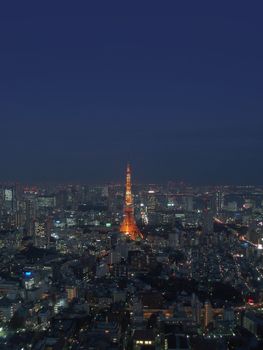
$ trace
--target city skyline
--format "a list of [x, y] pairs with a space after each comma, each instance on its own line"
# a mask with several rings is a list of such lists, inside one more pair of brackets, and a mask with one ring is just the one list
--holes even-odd
[[263, 136], [263, 89], [262, 2], [228, 1], [112, 2], [25, 2], [15, 1], [0, 4], [0, 350], [263, 350]]
[[242, 343], [244, 349], [262, 349], [263, 339], [262, 325], [263, 315], [263, 186], [199, 187], [189, 187], [172, 183], [167, 186], [132, 186], [131, 169], [128, 165], [126, 172], [126, 192], [121, 185], [87, 186], [71, 185], [54, 187], [28, 188], [0, 185], [0, 349], [8, 350], [60, 348], [64, 345], [79, 350], [86, 349], [139, 350], [150, 345], [154, 350], [174, 349], [177, 342], [184, 350], [227, 349], [239, 350]]
[[262, 6], [259, 2], [248, 7], [242, 0], [237, 6], [231, 3], [215, 4], [170, 4], [160, 8], [153, 3], [150, 8], [145, 4], [140, 4], [140, 10], [126, 4], [116, 7], [106, 4], [101, 8], [96, 5], [82, 4], [72, 8], [65, 3], [62, 9], [54, 3], [52, 11], [37, 4], [30, 8], [19, 3], [13, 9], [7, 4], [2, 5], [0, 29], [3, 34], [1, 40], [0, 72], [1, 76], [0, 91], [2, 97], [0, 105], [1, 124], [0, 153], [3, 164], [1, 170], [0, 181], [19, 181], [28, 183], [71, 182], [101, 183], [120, 180], [123, 167], [129, 160], [136, 170], [135, 182], [154, 182], [161, 183], [175, 180], [198, 184], [262, 184], [263, 165], [260, 158], [263, 150], [262, 89], [261, 84], [263, 77], [262, 60], [263, 50], [260, 44], [263, 31], [260, 14]]

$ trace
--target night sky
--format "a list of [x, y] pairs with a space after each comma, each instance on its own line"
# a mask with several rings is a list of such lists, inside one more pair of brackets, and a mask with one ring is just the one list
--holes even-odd
[[76, 182], [97, 183], [123, 180], [126, 162], [131, 162], [136, 182], [165, 182], [169, 180], [183, 180], [196, 184], [262, 184], [263, 164], [263, 40], [262, 1], [229, 1], [137, 1], [133, 2], [97, 1], [52, 1], [48, 2], [4, 1], [0, 7], [0, 118], [1, 122], [0, 151], [0, 180], [13, 180], [25, 182]]

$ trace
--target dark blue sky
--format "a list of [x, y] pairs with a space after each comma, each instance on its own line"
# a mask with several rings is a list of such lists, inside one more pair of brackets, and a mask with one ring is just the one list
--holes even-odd
[[262, 159], [263, 147], [263, 41], [262, 1], [182, 1], [160, 2], [150, 1], [126, 2], [104, 1], [88, 2], [24, 2], [18, 1], [0, 6], [0, 114], [1, 124], [0, 149], [1, 163], [0, 180], [18, 180], [31, 182], [46, 181], [81, 181], [90, 182], [115, 181], [121, 180], [127, 160], [131, 161], [137, 181], [152, 182], [181, 179], [195, 183], [249, 183], [262, 184], [263, 163]]

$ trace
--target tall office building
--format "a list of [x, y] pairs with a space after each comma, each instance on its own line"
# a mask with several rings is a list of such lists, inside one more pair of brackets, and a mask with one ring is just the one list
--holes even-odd
[[213, 212], [211, 210], [205, 209], [203, 212], [202, 218], [202, 222], [203, 232], [204, 234], [208, 234], [213, 233], [214, 228], [213, 217]]
[[191, 307], [192, 305], [192, 317], [193, 321], [197, 324], [200, 324], [201, 322], [201, 303], [198, 298], [194, 293], [192, 296]]
[[216, 214], [222, 213], [220, 212], [223, 210], [224, 206], [224, 193], [220, 190], [215, 193], [216, 209]]
[[50, 217], [46, 217], [48, 218], [40, 219], [34, 221], [34, 243], [37, 247], [42, 248], [47, 248], [49, 247], [51, 232], [51, 219]]
[[15, 193], [16, 193], [14, 185], [9, 187], [5, 187], [3, 190], [3, 205], [6, 211], [11, 211], [15, 210], [16, 204], [16, 197]]
[[213, 320], [213, 309], [211, 304], [210, 301], [206, 301], [204, 307], [204, 312], [205, 310], [204, 317], [204, 326], [207, 327]]
[[36, 209], [36, 204], [34, 199], [27, 199], [26, 202], [26, 224], [25, 222], [26, 234], [29, 236], [34, 236], [35, 230]]

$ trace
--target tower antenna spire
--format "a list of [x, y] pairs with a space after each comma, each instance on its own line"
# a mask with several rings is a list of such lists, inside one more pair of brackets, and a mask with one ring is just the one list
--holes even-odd
[[127, 163], [126, 176], [125, 201], [124, 206], [124, 217], [122, 222], [120, 226], [120, 232], [127, 235], [128, 236], [133, 240], [135, 240], [139, 238], [143, 238], [143, 237], [140, 231], [137, 226], [134, 215], [134, 208], [132, 192], [131, 185], [131, 168], [129, 162]]

